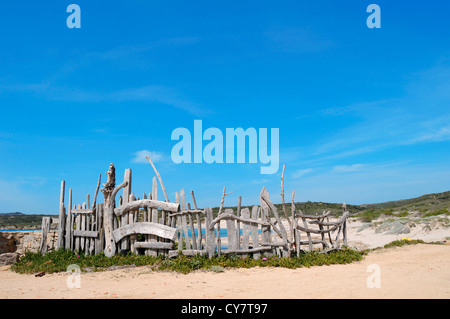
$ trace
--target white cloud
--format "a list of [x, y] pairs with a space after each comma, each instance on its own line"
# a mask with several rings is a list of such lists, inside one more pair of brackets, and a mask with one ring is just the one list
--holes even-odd
[[445, 141], [450, 139], [450, 126], [446, 126], [441, 128], [437, 131], [430, 133], [423, 134], [423, 135], [404, 144], [413, 144], [421, 142], [434, 142]]
[[364, 165], [362, 164], [355, 164], [351, 165], [344, 165], [336, 166], [332, 169], [336, 172], [345, 173], [360, 171], [363, 169]]
[[255, 179], [250, 182], [250, 183], [254, 185], [264, 184], [270, 182], [270, 180], [268, 179]]
[[153, 163], [158, 162], [164, 159], [164, 155], [160, 152], [153, 152], [146, 150], [142, 150], [134, 153], [134, 157], [132, 160], [133, 163], [149, 163], [146, 157], [147, 156], [149, 156], [151, 159]]
[[313, 171], [313, 169], [312, 168], [308, 168], [306, 169], [300, 169], [295, 171], [292, 175], [293, 178], [298, 178], [302, 177], [307, 174]]

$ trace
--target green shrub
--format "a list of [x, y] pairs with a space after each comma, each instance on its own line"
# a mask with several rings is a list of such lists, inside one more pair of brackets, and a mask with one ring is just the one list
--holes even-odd
[[121, 255], [116, 255], [112, 257], [107, 257], [103, 254], [99, 254], [94, 256], [89, 256], [68, 250], [62, 249], [50, 252], [43, 256], [38, 253], [32, 253], [28, 252], [20, 258], [19, 262], [13, 265], [12, 269], [19, 273], [35, 273], [43, 271], [48, 273], [61, 272], [65, 272], [68, 266], [72, 264], [78, 265], [82, 271], [99, 271], [106, 270], [110, 267], [125, 266], [147, 266], [156, 271], [174, 271], [182, 273], [188, 273], [192, 271], [201, 269], [213, 271], [225, 268], [275, 267], [294, 268], [336, 264], [344, 264], [363, 259], [364, 252], [362, 252], [346, 248], [341, 250], [335, 251], [325, 254], [313, 252], [303, 254], [298, 257], [285, 258], [275, 257], [270, 257], [262, 255], [259, 259], [237, 255], [225, 255], [218, 257], [217, 255], [211, 258], [198, 255], [191, 257], [180, 255], [175, 258], [170, 258], [163, 256], [158, 257], [141, 255], [129, 254], [125, 256]]
[[442, 214], [449, 215], [450, 213], [447, 208], [441, 208], [443, 209], [439, 209], [427, 212], [424, 216], [424, 217], [428, 217], [440, 215]]

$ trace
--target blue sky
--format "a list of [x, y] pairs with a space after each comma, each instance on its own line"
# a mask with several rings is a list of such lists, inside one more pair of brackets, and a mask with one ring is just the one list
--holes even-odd
[[[326, 201], [359, 204], [401, 199], [450, 189], [450, 26], [448, 1], [263, 1], [75, 1], [18, 1], [3, 3], [0, 12], [0, 212], [57, 213], [60, 181], [65, 179], [67, 188], [73, 188], [74, 202], [83, 202], [87, 193], [94, 194], [99, 172], [104, 183], [109, 163], [114, 162], [119, 182], [126, 168], [133, 169], [133, 190], [138, 198], [151, 190], [152, 168], [140, 155], [150, 151], [172, 201], [181, 188], [195, 191], [199, 206], [218, 206], [224, 185], [232, 193], [226, 200], [226, 205], [236, 205], [238, 195], [242, 196], [244, 205], [257, 204], [261, 188], [266, 185], [275, 203], [280, 201], [281, 165], [286, 164], [285, 190], [288, 201], [295, 188], [297, 201]], [[173, 130], [181, 126], [192, 130], [195, 119], [202, 120], [204, 128], [280, 128], [280, 170], [275, 175], [260, 175], [260, 164], [173, 164], [170, 155], [175, 142], [170, 139]], [[66, 27], [67, 5], [77, 3], [81, 9], [81, 29], [70, 29]], [[373, 2], [381, 7], [381, 29], [368, 29], [366, 7]]]

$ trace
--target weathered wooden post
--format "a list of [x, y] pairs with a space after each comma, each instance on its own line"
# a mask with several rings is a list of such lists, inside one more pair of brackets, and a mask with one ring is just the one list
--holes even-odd
[[65, 210], [64, 203], [65, 187], [65, 183], [64, 179], [61, 183], [60, 201], [59, 210], [59, 218], [58, 235], [57, 244], [56, 248], [64, 248], [64, 240]]
[[[124, 182], [127, 182], [127, 187], [126, 185], [123, 189], [122, 200], [122, 205], [124, 205], [130, 202], [131, 189], [132, 181], [132, 173], [131, 169], [126, 169], [125, 171], [124, 178]], [[129, 213], [121, 215], [121, 223], [120, 227], [122, 227], [130, 223], [129, 217]], [[120, 243], [120, 247], [122, 250], [126, 250], [130, 248], [130, 244], [128, 238], [124, 238]]]
[[211, 208], [207, 208], [205, 209], [206, 219], [205, 217], [206, 223], [206, 228], [205, 226], [206, 234], [206, 251], [208, 258], [212, 258], [214, 256], [215, 250], [215, 240], [214, 225], [210, 225], [213, 220], [213, 213]]
[[121, 188], [125, 187], [129, 183], [125, 182], [116, 187], [115, 184], [115, 168], [113, 163], [111, 163], [108, 172], [106, 172], [107, 176], [107, 181], [102, 190], [101, 190], [104, 195], [104, 217], [103, 222], [104, 228], [105, 242], [105, 246], [104, 250], [105, 256], [110, 257], [114, 256], [116, 252], [116, 245], [113, 234], [113, 225], [115, 202], [115, 197], [117, 193]]
[[72, 217], [73, 217], [71, 212], [72, 208], [72, 189], [69, 189], [69, 200], [67, 217], [66, 222], [66, 227], [65, 244], [65, 248], [67, 249], [71, 249], [72, 231], [73, 233], [72, 224]]
[[43, 256], [47, 251], [47, 236], [49, 232], [50, 228], [51, 221], [51, 217], [43, 217], [42, 222], [42, 234], [40, 246], [40, 252]]

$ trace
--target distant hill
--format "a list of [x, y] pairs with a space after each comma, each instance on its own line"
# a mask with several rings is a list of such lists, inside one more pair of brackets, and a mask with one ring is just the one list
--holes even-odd
[[[415, 198], [371, 204], [355, 205], [347, 204], [347, 209], [352, 216], [362, 218], [367, 220], [371, 220], [382, 215], [390, 215], [399, 217], [407, 215], [410, 212], [417, 212], [424, 217], [439, 214], [450, 214], [450, 191], [439, 193], [427, 194]], [[41, 228], [42, 217], [47, 216], [58, 218], [58, 215], [54, 215], [24, 214], [17, 211], [12, 213], [0, 213], [0, 229], [26, 229]], [[295, 203], [297, 211], [301, 210], [304, 214], [319, 214], [325, 211], [330, 211], [334, 215], [342, 213], [342, 203], [309, 202], [299, 202]], [[280, 217], [284, 217], [284, 215], [281, 204], [275, 204], [279, 213]], [[286, 202], [286, 209], [289, 217], [291, 215], [291, 204]], [[216, 215], [218, 213], [219, 207], [215, 207], [212, 212]], [[233, 208], [235, 212], [237, 207], [224, 207], [224, 211], [227, 208]], [[252, 208], [244, 205], [242, 208], [247, 207]]]
[[33, 229], [40, 228], [42, 224], [42, 217], [49, 216], [57, 218], [57, 215], [47, 215], [33, 214], [11, 213], [6, 214], [0, 214], [0, 229]]
[[399, 210], [405, 210], [427, 212], [431, 211], [450, 207], [450, 190], [445, 192], [428, 194], [420, 196], [415, 198], [392, 201], [382, 203], [374, 204], [360, 205], [368, 209], [385, 209], [389, 208]]
[[[399, 216], [404, 215], [408, 212], [418, 212], [424, 216], [440, 214], [450, 214], [450, 191], [439, 193], [427, 194], [415, 198], [371, 204], [364, 204], [358, 205], [346, 204], [348, 210], [352, 216], [370, 219], [376, 218], [382, 214], [388, 215]], [[301, 211], [305, 214], [319, 214], [325, 211], [330, 211], [334, 215], [342, 213], [342, 203], [312, 202], [295, 202], [297, 211]], [[275, 204], [280, 216], [284, 216], [282, 208], [282, 204]], [[288, 216], [291, 216], [291, 204], [287, 201], [286, 206]], [[216, 215], [220, 207], [214, 207], [213, 211]], [[225, 207], [228, 208], [236, 208], [234, 207]]]

